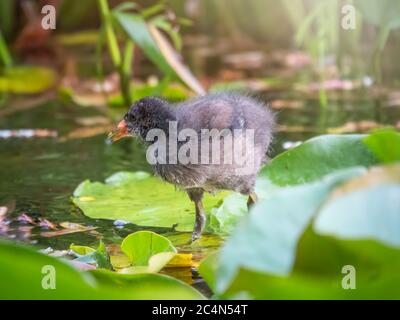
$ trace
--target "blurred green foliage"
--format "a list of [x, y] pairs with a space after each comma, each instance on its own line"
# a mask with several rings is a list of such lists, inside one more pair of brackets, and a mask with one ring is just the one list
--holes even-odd
[[[204, 299], [201, 294], [189, 286], [175, 279], [164, 275], [151, 274], [124, 275], [102, 269], [89, 272], [80, 272], [66, 261], [45, 255], [37, 252], [31, 248], [6, 241], [0, 239], [0, 299], [48, 299], [53, 300], [66, 299], [70, 300], [89, 299], [144, 299]], [[42, 286], [51, 283], [51, 271], [54, 275], [55, 289], [46, 288]]]
[[[400, 261], [400, 238], [398, 232], [400, 224], [400, 176], [399, 155], [391, 153], [391, 165], [385, 165], [387, 160], [380, 157], [389, 145], [396, 150], [400, 149], [397, 133], [378, 132], [365, 136], [321, 136], [310, 140], [305, 143], [274, 158], [260, 175], [270, 180], [268, 197], [255, 205], [250, 214], [243, 217], [221, 250], [205, 259], [200, 266], [200, 273], [215, 292], [217, 298], [298, 299], [399, 299], [400, 276], [397, 271]], [[345, 290], [343, 283], [346, 273], [344, 266], [354, 266], [354, 283], [357, 290]]]

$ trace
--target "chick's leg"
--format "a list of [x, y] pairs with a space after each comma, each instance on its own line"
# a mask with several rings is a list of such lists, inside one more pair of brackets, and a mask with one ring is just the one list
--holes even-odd
[[194, 202], [196, 214], [194, 227], [191, 239], [191, 241], [195, 241], [197, 239], [201, 237], [203, 231], [205, 226], [206, 220], [205, 212], [202, 204], [202, 200], [204, 191], [201, 189], [195, 188], [197, 189], [191, 189], [187, 190], [190, 199]]
[[258, 200], [257, 194], [254, 191], [250, 193], [248, 197], [247, 205], [249, 212], [250, 210]]

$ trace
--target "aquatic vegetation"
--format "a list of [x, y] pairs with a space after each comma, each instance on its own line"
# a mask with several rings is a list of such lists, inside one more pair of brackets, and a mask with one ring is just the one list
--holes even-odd
[[[113, 175], [107, 179], [105, 184], [97, 182], [84, 181], [76, 188], [72, 201], [88, 216], [92, 218], [98, 218], [129, 221], [142, 226], [157, 227], [168, 227], [180, 231], [191, 231], [194, 221], [194, 214], [193, 209], [185, 194], [180, 191], [145, 172], [121, 172]], [[261, 172], [256, 185], [256, 191], [261, 198], [268, 198], [270, 193], [280, 186], [297, 185], [317, 180], [328, 174], [338, 170], [358, 166], [369, 167], [379, 162], [363, 141], [366, 136], [362, 135], [327, 135], [312, 139], [291, 150], [286, 151], [271, 161]], [[206, 211], [209, 217], [208, 231], [224, 234], [228, 233], [239, 219], [246, 214], [246, 197], [239, 194], [224, 192], [220, 192], [214, 196], [206, 195], [204, 203]], [[368, 139], [378, 139], [373, 135]]]
[[[180, 281], [164, 275], [156, 274], [147, 274], [125, 275], [105, 270], [98, 270], [81, 272], [77, 270], [66, 261], [39, 253], [30, 248], [6, 241], [0, 239], [0, 256], [1, 286], [8, 290], [0, 290], [0, 298], [5, 299], [47, 299], [54, 300], [67, 299], [71, 300], [86, 299], [185, 299], [204, 299], [202, 295], [194, 289]], [[54, 286], [57, 290], [43, 290], [43, 288], [50, 288]], [[57, 277], [55, 282], [55, 271]]]
[[0, 28], [0, 63], [1, 61], [5, 68], [10, 68], [12, 65], [12, 58], [10, 54], [6, 43]]
[[[230, 235], [220, 250], [210, 255], [200, 264], [199, 271], [218, 298], [234, 298], [240, 296], [259, 299], [302, 298], [313, 299], [352, 298], [395, 298], [400, 279], [397, 270], [400, 259], [400, 238], [397, 231], [400, 225], [400, 181], [399, 154], [384, 151], [389, 147], [399, 150], [400, 144], [398, 132], [385, 129], [369, 135], [329, 135], [317, 137], [279, 155], [262, 171], [257, 185], [261, 198], [248, 215], [245, 211], [245, 200], [233, 193], [217, 201], [209, 199], [205, 202], [219, 208], [210, 211], [211, 220], [222, 218], [220, 228]], [[53, 295], [42, 290], [37, 297], [76, 299], [83, 295], [90, 300], [101, 297], [137, 299], [164, 297], [168, 293], [177, 298], [202, 298], [200, 294], [178, 281], [157, 273], [169, 266], [192, 266], [191, 255], [183, 256], [171, 242], [177, 242], [176, 236], [167, 234], [163, 236], [150, 231], [139, 231], [125, 237], [118, 249], [107, 247], [101, 242], [97, 249], [74, 244], [70, 246], [82, 268], [90, 269], [87, 265], [95, 265], [97, 270], [79, 272], [62, 261], [14, 244], [0, 242], [0, 270], [6, 275], [8, 268], [22, 268], [23, 259], [29, 259], [32, 269], [36, 263], [57, 266], [59, 291]], [[143, 172], [116, 174], [107, 179], [106, 184], [85, 182], [77, 188], [73, 200], [88, 216], [111, 219], [128, 219], [139, 224], [153, 226], [173, 226], [182, 231], [191, 231], [193, 214], [185, 209], [184, 203], [170, 186]], [[30, 285], [39, 275], [30, 280], [27, 270], [21, 270], [17, 279], [10, 279], [27, 290], [13, 292], [12, 297], [24, 298], [23, 292], [29, 297], [37, 290]], [[353, 266], [356, 271], [356, 291], [341, 289], [353, 283], [343, 282], [343, 275], [351, 271]], [[147, 288], [157, 288], [157, 296], [149, 296]], [[115, 292], [115, 283], [124, 286], [124, 291]], [[152, 190], [145, 202], [146, 190]], [[224, 207], [222, 215], [215, 213]], [[208, 232], [217, 232], [209, 227]], [[71, 296], [78, 289], [79, 294]]]
[[[385, 166], [374, 166], [367, 170], [361, 160], [358, 166], [349, 159], [349, 167], [343, 170], [346, 159], [338, 160], [343, 165], [320, 171], [321, 175], [310, 176], [305, 168], [297, 172], [300, 176], [303, 171], [304, 177], [288, 177], [282, 180], [275, 177], [276, 182], [287, 185], [271, 190], [268, 198], [257, 204], [248, 216], [243, 217], [219, 253], [207, 257], [200, 266], [200, 273], [220, 298], [233, 298], [240, 293], [256, 299], [326, 299], [399, 297], [395, 293], [400, 280], [399, 275], [395, 271], [400, 260], [400, 239], [398, 234], [400, 207], [400, 170], [397, 156], [397, 164]], [[343, 290], [343, 280], [344, 266], [353, 266], [357, 271], [357, 290], [353, 292]], [[381, 138], [381, 143], [376, 143], [371, 150], [374, 155], [379, 157], [380, 151], [385, 149], [385, 135], [377, 133], [360, 139], [366, 148], [371, 144], [367, 141], [376, 141]], [[301, 162], [303, 157], [296, 158], [287, 152], [272, 160], [285, 167]], [[392, 146], [397, 150], [400, 146], [399, 142], [392, 138]], [[325, 162], [315, 162], [316, 166]]]
[[[165, 31], [172, 39], [177, 49], [180, 49], [181, 43], [180, 35], [172, 26], [162, 13], [164, 8], [161, 4], [141, 10], [136, 13], [127, 11], [138, 8], [135, 3], [123, 3], [110, 11], [107, 0], [98, 0], [98, 4], [102, 19], [102, 23], [97, 50], [98, 69], [101, 70], [101, 53], [103, 45], [107, 44], [113, 63], [119, 74], [121, 91], [125, 104], [130, 105], [133, 100], [131, 93], [131, 84], [130, 80], [132, 72], [132, 64], [134, 57], [134, 46], [138, 45], [144, 53], [157, 67], [164, 75], [164, 80], [160, 82], [161, 90], [168, 84], [171, 79], [180, 79], [197, 93], [204, 93], [204, 90], [200, 84], [185, 66], [179, 60], [175, 51], [158, 29]], [[120, 51], [117, 38], [116, 26], [124, 31], [120, 35], [125, 41], [125, 47], [123, 53]]]
[[43, 67], [29, 66], [17, 66], [15, 67], [6, 69], [0, 76], [0, 92], [4, 92], [24, 94], [28, 94], [39, 93], [52, 88], [55, 84], [57, 77], [56, 73], [51, 69]]
[[[149, 4], [145, 1], [71, 0], [66, 1], [0, 0], [0, 299], [228, 299], [399, 299], [400, 275], [400, 104], [398, 50], [400, 1], [396, 0], [282, 0], [203, 0], [199, 1], [163, 0]], [[138, 141], [124, 140], [112, 147], [105, 135], [132, 101], [155, 95], [174, 103], [205, 93], [203, 86], [210, 92], [236, 91], [256, 97], [276, 111], [278, 124], [268, 156], [272, 159], [260, 172], [256, 182], [257, 203], [249, 210], [246, 196], [228, 191], [205, 195], [204, 203], [207, 219], [206, 231], [200, 239], [191, 240], [195, 211], [187, 195], [153, 175], [143, 147]], [[56, 29], [46, 31], [40, 22], [44, 3], [56, 8]], [[346, 29], [342, 23], [344, 17], [355, 18]]]
[[[195, 217], [193, 212], [193, 207], [185, 193], [175, 189], [175, 187], [164, 182], [160, 178], [152, 176], [148, 173], [144, 172], [119, 172], [106, 179], [106, 183], [84, 181], [76, 188], [72, 201], [88, 216], [92, 218], [98, 218], [129, 221], [141, 226], [146, 226], [172, 228], [179, 231], [192, 231]], [[225, 193], [221, 193], [214, 197], [210, 195], [206, 196], [204, 203], [206, 211], [210, 212], [211, 209], [218, 206]]]

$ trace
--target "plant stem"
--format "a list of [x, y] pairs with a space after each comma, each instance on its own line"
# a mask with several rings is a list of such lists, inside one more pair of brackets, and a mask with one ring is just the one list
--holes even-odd
[[130, 83], [131, 77], [132, 71], [131, 73], [132, 64], [134, 53], [134, 45], [133, 41], [128, 40], [125, 46], [123, 60], [119, 69], [120, 77], [120, 84], [122, 95], [126, 104], [130, 105], [132, 104], [131, 87]]
[[121, 56], [116, 35], [115, 34], [112, 24], [112, 18], [108, 4], [107, 0], [97, 0], [100, 9], [101, 17], [103, 22], [107, 40], [108, 46], [113, 63], [115, 67], [119, 67], [121, 64]]
[[128, 40], [125, 46], [124, 53], [122, 57], [115, 32], [113, 26], [113, 18], [112, 13], [109, 8], [107, 0], [97, 0], [100, 9], [105, 35], [107, 41], [108, 47], [114, 66], [117, 70], [119, 74], [120, 88], [125, 104], [129, 105], [132, 104], [132, 99], [130, 89], [131, 69], [133, 57], [134, 49], [134, 45], [133, 41]]
[[374, 67], [376, 79], [378, 83], [382, 83], [383, 78], [382, 75], [382, 54], [388, 38], [391, 30], [389, 27], [385, 26], [384, 27], [380, 27], [379, 34], [375, 45], [374, 56]]
[[7, 47], [7, 45], [0, 29], [0, 59], [3, 63], [5, 67], [6, 68], [10, 68], [12, 65], [12, 59]]

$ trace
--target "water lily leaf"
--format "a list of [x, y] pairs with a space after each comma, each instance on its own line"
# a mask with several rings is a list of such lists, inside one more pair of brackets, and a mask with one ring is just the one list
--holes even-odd
[[208, 233], [203, 234], [201, 238], [193, 242], [190, 242], [191, 236], [191, 232], [184, 233], [176, 232], [169, 232], [164, 235], [172, 242], [175, 247], [184, 248], [182, 249], [189, 248], [191, 252], [196, 251], [201, 251], [207, 249], [219, 248], [223, 241], [223, 237], [219, 234], [206, 234]]
[[400, 134], [394, 130], [387, 129], [383, 129], [377, 131], [372, 134], [365, 137], [363, 141], [377, 158], [384, 163], [390, 163], [400, 161]]
[[220, 265], [219, 256], [220, 258], [220, 251], [216, 251], [212, 253], [207, 255], [201, 262], [198, 268], [198, 270], [201, 275], [208, 285], [209, 287], [215, 291], [217, 285], [217, 281], [216, 277], [217, 275], [217, 271]]
[[[221, 299], [233, 298], [240, 294], [245, 294], [248, 298], [257, 299], [396, 299], [400, 297], [398, 289], [400, 282], [400, 277], [397, 271], [400, 266], [400, 250], [388, 247], [378, 242], [367, 240], [339, 240], [332, 237], [318, 235], [309, 228], [299, 240], [295, 263], [290, 274], [283, 276], [254, 270], [243, 267], [239, 269], [234, 279], [229, 285], [224, 292], [216, 296]], [[199, 271], [210, 287], [215, 289], [217, 281], [217, 271], [221, 264], [219, 255], [215, 253], [206, 258], [199, 267]], [[356, 290], [344, 290], [342, 286], [343, 277], [347, 274], [342, 271], [344, 266], [354, 266], [356, 281]]]
[[210, 215], [209, 224], [210, 229], [214, 232], [219, 233], [224, 233], [229, 234], [233, 230], [240, 219], [248, 212], [247, 207], [247, 197], [240, 194], [232, 193], [226, 197], [221, 205], [217, 208], [213, 208]]
[[[73, 203], [79, 207], [87, 217], [127, 221], [143, 226], [175, 228], [179, 231], [185, 231], [189, 232], [193, 230], [194, 220], [194, 208], [193, 204], [189, 199], [186, 193], [176, 190], [173, 185], [165, 183], [160, 179], [144, 172], [121, 172], [113, 175], [107, 179], [105, 184], [98, 182], [83, 181], [74, 192]], [[205, 195], [204, 200], [205, 211], [210, 212], [211, 208], [218, 206], [227, 192], [222, 192], [213, 196], [209, 195]], [[81, 197], [90, 197], [95, 199], [91, 201], [83, 201]]]
[[[264, 299], [353, 299], [399, 298], [399, 294], [396, 288], [400, 283], [400, 275], [396, 272], [400, 264], [400, 239], [398, 233], [400, 226], [400, 173], [399, 164], [390, 166], [375, 167], [368, 171], [356, 168], [339, 171], [327, 177], [331, 181], [329, 187], [321, 181], [293, 187], [282, 188], [266, 201], [259, 203], [248, 217], [243, 220], [219, 254], [215, 254], [204, 260], [200, 266], [199, 271], [207, 282], [217, 293], [219, 298], [231, 298], [240, 292], [244, 292], [253, 298]], [[341, 269], [347, 265], [353, 266], [357, 273], [357, 290], [343, 290], [342, 285], [343, 274]], [[339, 185], [331, 193], [327, 201], [324, 201], [328, 193], [335, 185]], [[349, 180], [343, 183], [335, 179], [346, 181], [345, 171]]]
[[190, 253], [177, 253], [168, 263], [166, 266], [166, 267], [175, 268], [186, 267], [190, 267], [193, 265], [192, 256], [194, 256]]
[[121, 270], [122, 273], [158, 272], [160, 270], [174, 257], [177, 251], [169, 239], [150, 231], [140, 231], [129, 235], [124, 239], [121, 245], [121, 249], [128, 257], [133, 266], [129, 268]]
[[366, 174], [351, 180], [335, 190], [321, 210], [314, 223], [315, 230], [320, 234], [331, 235], [343, 239], [375, 239], [381, 241], [389, 246], [400, 246], [400, 165], [392, 165], [390, 166], [374, 168]]
[[83, 262], [82, 262], [75, 260], [68, 260], [67, 262], [77, 269], [83, 271], [94, 270], [97, 268], [94, 265]]
[[129, 267], [131, 264], [130, 260], [129, 259], [126, 255], [111, 255], [110, 258], [111, 263], [114, 269], [121, 269]]
[[[370, 167], [384, 160], [380, 155], [395, 137], [386, 135], [378, 136], [374, 134], [367, 136], [358, 135], [340, 136], [323, 136], [312, 139], [303, 144], [276, 157], [265, 170], [258, 181], [266, 184], [262, 187], [269, 192], [239, 224], [218, 254], [206, 259], [200, 266], [199, 271], [220, 298], [232, 298], [241, 292], [250, 297], [263, 299], [284, 298], [393, 298], [399, 296], [395, 289], [400, 283], [400, 277], [395, 275], [398, 264], [390, 264], [395, 258], [400, 264], [399, 255], [400, 238], [397, 231], [400, 227], [399, 180], [398, 165], [379, 167]], [[342, 266], [353, 264], [361, 278], [356, 293], [343, 290], [341, 283], [343, 277]], [[375, 143], [372, 149], [365, 141], [369, 138]]]
[[176, 253], [176, 249], [168, 239], [162, 236], [150, 231], [141, 231], [130, 234], [123, 241], [121, 245], [121, 250], [127, 255], [133, 265], [144, 266], [148, 265], [149, 260], [153, 255], [164, 252], [169, 252]]
[[153, 232], [145, 231], [139, 231], [126, 237], [122, 243], [121, 248], [126, 255], [111, 256], [111, 262], [114, 268], [121, 269], [119, 272], [124, 273], [135, 273], [158, 272], [165, 266], [171, 268], [184, 267], [188, 267], [192, 266], [192, 254], [177, 254], [175, 248], [170, 240]]
[[320, 181], [298, 186], [282, 188], [268, 199], [256, 204], [250, 215], [243, 218], [222, 249], [220, 256], [221, 264], [217, 272], [217, 281], [215, 289], [217, 293], [224, 292], [229, 286], [241, 268], [283, 275], [288, 274], [291, 270], [294, 263], [297, 243], [318, 208], [334, 186], [362, 173], [366, 170], [358, 166], [357, 168], [345, 169], [329, 175]]
[[95, 254], [95, 258], [98, 268], [112, 269], [112, 267], [108, 253], [104, 244], [103, 241], [100, 240], [100, 241], [99, 245], [94, 254]]
[[365, 135], [323, 135], [308, 140], [302, 144], [279, 155], [272, 160], [263, 170], [261, 174], [266, 177], [273, 183], [280, 186], [300, 184], [317, 180], [325, 175], [333, 172], [336, 170], [358, 166], [363, 166], [368, 167], [379, 162], [362, 141]]
[[171, 252], [161, 252], [150, 257], [149, 262], [148, 260], [148, 265], [144, 266], [133, 266], [125, 268], [119, 270], [119, 273], [126, 274], [131, 274], [152, 273], [156, 273], [160, 271], [175, 255], [177, 253]]
[[137, 288], [138, 290], [135, 297], [131, 299], [150, 300], [164, 299], [167, 300], [198, 299], [202, 300], [206, 298], [202, 294], [183, 282], [169, 276], [151, 273], [135, 274], [125, 274], [117, 273], [106, 270], [94, 270], [89, 272], [102, 284], [113, 287], [117, 286], [119, 291], [130, 290], [133, 294], [131, 288]]
[[[238, 293], [245, 294], [254, 299], [399, 299], [400, 295], [398, 289], [400, 282], [400, 276], [398, 272], [400, 265], [400, 250], [387, 247], [377, 242], [364, 240], [340, 240], [330, 237], [317, 235], [311, 230], [307, 230], [300, 240], [296, 261], [293, 271], [288, 276], [281, 276], [243, 268], [239, 270], [235, 279], [223, 294], [217, 297], [223, 299], [235, 297]], [[344, 266], [354, 267], [355, 283], [355, 290], [345, 290], [342, 285], [343, 278], [349, 273], [342, 271]]]
[[85, 247], [79, 246], [74, 248], [82, 252], [86, 252], [88, 253], [82, 255], [76, 259], [75, 260], [75, 261], [87, 263], [96, 263], [97, 267], [112, 270], [112, 264], [111, 264], [109, 255], [103, 242], [100, 240], [99, 246], [96, 250], [89, 247]]
[[76, 254], [81, 255], [85, 255], [96, 251], [95, 249], [87, 246], [83, 246], [71, 244], [70, 246], [70, 250], [74, 251]]
[[5, 70], [4, 74], [0, 75], [0, 92], [8, 92], [25, 94], [29, 94], [38, 93], [50, 89], [55, 83], [56, 79], [56, 75], [54, 71], [47, 68], [41, 67], [19, 66], [21, 67], [16, 67]]
[[355, 3], [358, 10], [360, 10], [363, 16], [369, 22], [377, 26], [384, 27], [388, 27], [392, 29], [399, 28], [400, 26], [400, 19], [398, 14], [400, 11], [400, 3], [396, 0], [382, 0], [378, 2], [371, 0], [356, 0]]
[[[135, 275], [122, 275], [106, 270], [98, 270], [87, 272], [80, 272], [63, 260], [51, 257], [37, 252], [30, 248], [6, 241], [0, 240], [0, 280], [1, 286], [0, 295], [1, 299], [99, 299], [204, 299], [204, 296], [191, 287], [182, 282], [167, 276], [155, 274]], [[42, 285], [51, 285], [46, 279], [53, 267], [56, 273], [55, 290], [45, 290]]]

